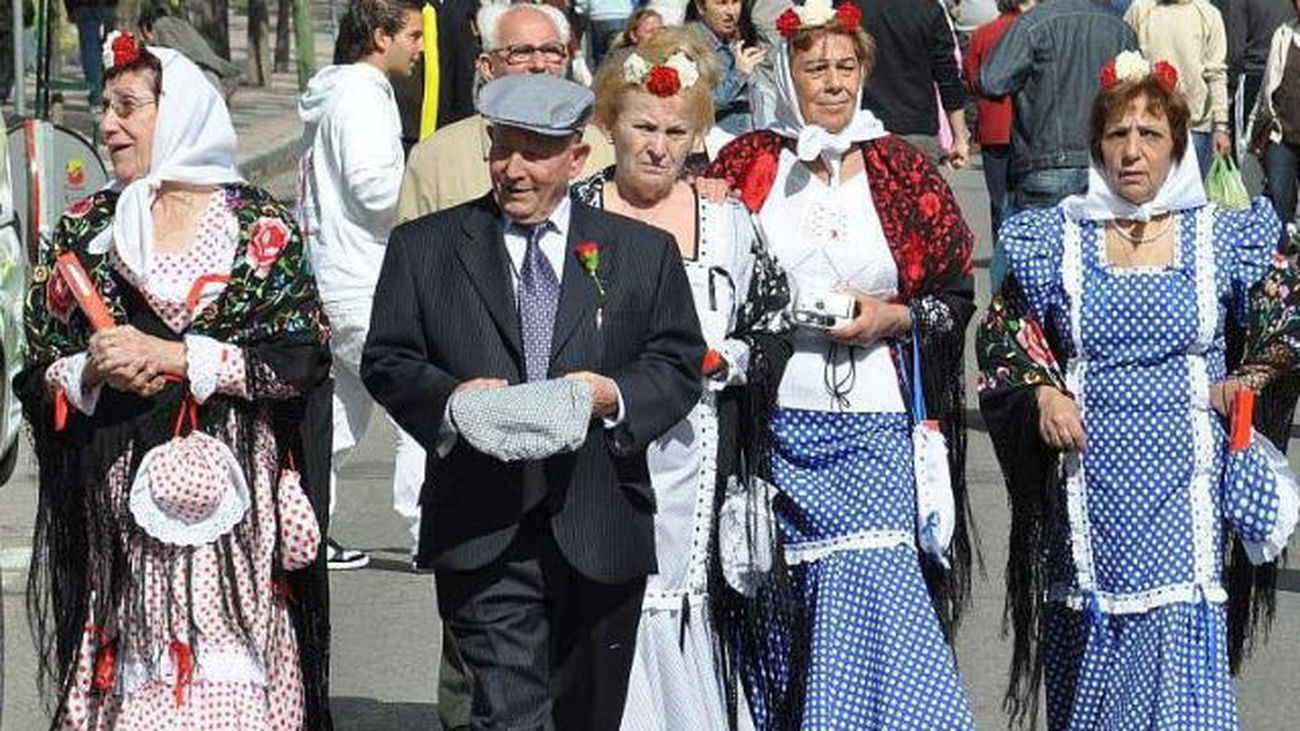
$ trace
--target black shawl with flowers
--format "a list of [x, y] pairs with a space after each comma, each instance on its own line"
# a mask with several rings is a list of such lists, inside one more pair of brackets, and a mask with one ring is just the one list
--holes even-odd
[[[1013, 724], [1035, 726], [1044, 666], [1043, 650], [1047, 627], [1044, 606], [1048, 590], [1048, 549], [1052, 540], [1050, 516], [1057, 513], [1061, 479], [1058, 454], [1040, 438], [1036, 388], [1047, 385], [1066, 391], [1063, 339], [1051, 323], [1044, 325], [1035, 318], [1014, 275], [1009, 275], [980, 323], [976, 343], [980, 407], [1006, 482], [1011, 515], [1003, 626], [1014, 628], [1011, 674], [1003, 704]], [[1242, 328], [1230, 317], [1225, 325], [1230, 376], [1260, 391], [1254, 420], [1256, 429], [1285, 451], [1300, 382], [1295, 370], [1300, 360], [1300, 273], [1288, 260], [1277, 254], [1268, 270], [1246, 295], [1247, 320]], [[1236, 672], [1255, 643], [1258, 630], [1267, 628], [1273, 617], [1277, 564], [1251, 565], [1239, 540], [1233, 539], [1225, 560], [1224, 576], [1228, 595], [1228, 647], [1231, 671]]]
[[[90, 615], [108, 626], [119, 606], [139, 606], [143, 583], [130, 557], [141, 552], [168, 553], [167, 561], [188, 561], [190, 549], [163, 548], [132, 522], [120, 523], [114, 516], [127, 514], [105, 488], [107, 469], [129, 451], [132, 477], [144, 452], [172, 437], [175, 417], [188, 392], [189, 384], [171, 384], [151, 400], [105, 387], [93, 416], [70, 410], [62, 429], [55, 426], [56, 400], [45, 384], [45, 370], [58, 359], [85, 350], [92, 330], [52, 265], [57, 254], [70, 251], [79, 258], [115, 320], [160, 338], [177, 339], [144, 302], [143, 297], [110, 265], [108, 256], [87, 253], [88, 244], [112, 223], [117, 194], [104, 190], [72, 206], [58, 222], [52, 241], [40, 250], [26, 299], [25, 322], [28, 351], [26, 368], [14, 379], [39, 461], [39, 503], [28, 592], [29, 614], [41, 655], [41, 680], [56, 682], [61, 700], [72, 680], [78, 644]], [[216, 300], [197, 315], [187, 332], [240, 346], [245, 357], [248, 400], [215, 394], [199, 407], [198, 428], [227, 442], [224, 426], [233, 419], [236, 436], [230, 444], [252, 490], [254, 425], [263, 419], [271, 425], [279, 452], [278, 469], [295, 463], [325, 534], [331, 421], [327, 328], [298, 227], [287, 209], [262, 189], [230, 185], [222, 190], [239, 227], [239, 240], [228, 284]], [[315, 566], [280, 576], [276, 583], [285, 588], [298, 640], [305, 688], [307, 728], [328, 730], [328, 585], [322, 550]], [[223, 591], [236, 591], [233, 543], [249, 539], [236, 530], [214, 544], [224, 566]], [[247, 632], [241, 616], [235, 623]]]
[[[899, 272], [899, 303], [909, 306], [920, 338], [918, 345], [928, 415], [939, 422], [947, 444], [957, 521], [951, 549], [951, 571], [925, 560], [922, 567], [935, 608], [950, 641], [969, 595], [973, 543], [965, 476], [966, 431], [964, 413], [963, 358], [966, 328], [974, 311], [971, 257], [974, 239], [945, 180], [923, 154], [891, 134], [856, 146], [864, 157], [871, 198], [862, 204], [874, 205]], [[758, 131], [737, 138], [723, 148], [705, 176], [725, 180], [751, 212], [760, 210], [775, 183], [781, 149], [791, 143], [771, 131]], [[748, 413], [741, 423], [749, 427], [744, 436], [746, 456], [757, 475], [770, 481], [770, 436], [766, 427], [776, 406], [776, 392], [792, 346], [771, 337], [751, 354], [750, 383], [743, 405]], [[763, 701], [778, 728], [799, 727], [801, 694], [797, 689], [806, 668], [806, 647], [801, 644], [802, 629], [793, 625], [786, 634], [793, 636], [787, 668], [756, 668], [776, 691]], [[748, 609], [781, 624], [798, 625], [803, 619], [796, 607], [778, 597], [768, 597], [766, 608], [750, 601]], [[911, 348], [894, 348], [893, 356], [899, 367], [911, 372]], [[752, 638], [755, 644], [770, 641], [759, 629]], [[763, 653], [747, 652], [743, 662], [752, 662]], [[781, 594], [783, 580], [777, 576], [773, 594]]]

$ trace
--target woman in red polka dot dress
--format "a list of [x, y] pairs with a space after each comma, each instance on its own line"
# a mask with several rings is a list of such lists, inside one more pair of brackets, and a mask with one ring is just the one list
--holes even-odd
[[103, 131], [116, 174], [113, 185], [68, 208], [38, 256], [25, 304], [29, 366], [16, 379], [39, 459], [40, 498], [28, 603], [42, 653], [42, 679], [59, 693], [52, 728], [193, 731], [328, 728], [326, 580], [318, 552], [322, 531], [317, 508], [329, 457], [326, 329], [296, 224], [284, 207], [263, 191], [244, 185], [234, 166], [235, 136], [225, 104], [192, 63], [168, 49], [144, 49], [130, 35], [113, 33], [106, 45]]

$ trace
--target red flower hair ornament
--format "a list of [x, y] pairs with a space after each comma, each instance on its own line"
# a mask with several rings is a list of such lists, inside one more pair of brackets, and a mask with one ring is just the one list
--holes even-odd
[[853, 31], [860, 27], [862, 16], [861, 8], [849, 1], [842, 2], [837, 6], [833, 6], [831, 0], [808, 0], [803, 6], [791, 6], [779, 16], [776, 23], [776, 29], [783, 39], [789, 40], [799, 29], [821, 27], [834, 22], [844, 31]]
[[142, 50], [142, 46], [134, 35], [127, 31], [114, 30], [108, 34], [103, 45], [102, 60], [105, 71], [129, 65], [138, 58]]
[[660, 64], [652, 64], [638, 53], [634, 52], [629, 54], [623, 65], [623, 76], [626, 83], [644, 86], [649, 93], [659, 97], [671, 97], [685, 88], [692, 88], [699, 79], [699, 70], [695, 62], [680, 51], [672, 54]]
[[1178, 82], [1178, 72], [1169, 62], [1162, 60], [1152, 63], [1146, 60], [1140, 53], [1133, 51], [1123, 51], [1114, 59], [1106, 62], [1101, 69], [1099, 77], [1100, 86], [1103, 91], [1109, 90], [1120, 82], [1139, 82], [1149, 77], [1153, 77], [1160, 87], [1170, 94], [1176, 89]]

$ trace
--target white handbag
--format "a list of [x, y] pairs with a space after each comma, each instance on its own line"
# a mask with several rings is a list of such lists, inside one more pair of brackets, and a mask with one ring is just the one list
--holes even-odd
[[718, 520], [719, 558], [724, 579], [734, 590], [746, 597], [753, 597], [772, 568], [772, 553], [776, 544], [775, 521], [771, 503], [776, 491], [769, 483], [755, 476], [750, 479], [752, 484], [747, 487], [733, 474], [728, 478]]
[[919, 333], [914, 324], [912, 336], [912, 363], [910, 385], [912, 404], [912, 439], [917, 517], [916, 531], [919, 549], [947, 570], [949, 564], [946, 554], [951, 542], [955, 527], [955, 503], [952, 491], [947, 446], [938, 421], [928, 419], [922, 382], [919, 346]]

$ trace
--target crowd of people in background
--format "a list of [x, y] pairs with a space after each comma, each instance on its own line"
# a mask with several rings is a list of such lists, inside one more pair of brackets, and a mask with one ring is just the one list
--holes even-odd
[[[328, 729], [328, 570], [361, 569], [370, 557], [329, 537], [343, 467], [380, 408], [396, 428], [392, 506], [408, 528], [411, 571], [433, 572], [442, 633], [437, 706], [445, 729], [974, 729], [975, 718], [952, 643], [970, 599], [975, 543], [966, 483], [967, 390], [973, 388], [1006, 482], [1011, 512], [1005, 607], [1014, 647], [1004, 704], [1012, 721], [1064, 729], [1239, 728], [1233, 675], [1271, 620], [1278, 562], [1300, 517], [1300, 493], [1284, 455], [1300, 385], [1300, 271], [1294, 262], [1300, 147], [1300, 0], [1001, 0], [969, 37], [939, 0], [440, 1], [431, 21], [419, 0], [348, 0], [329, 65], [315, 74], [298, 102], [303, 128], [296, 208], [241, 180], [227, 102], [238, 74], [186, 22], [151, 4], [133, 31], [111, 30], [112, 2], [69, 3], [114, 182], [67, 210], [36, 260], [24, 310], [29, 362], [15, 383], [35, 445], [40, 497], [28, 594], [55, 729]], [[976, 303], [975, 239], [946, 179], [980, 160], [991, 212], [990, 303]], [[1207, 193], [1206, 176], [1230, 159], [1261, 197], [1235, 202]], [[966, 336], [974, 319], [978, 380], [965, 382]], [[429, 22], [437, 22], [437, 68], [423, 55]], [[437, 73], [439, 98], [423, 100], [424, 74]]]

